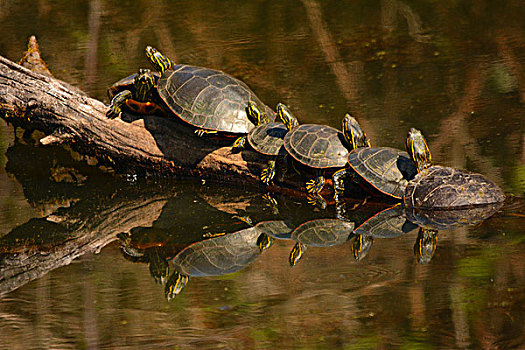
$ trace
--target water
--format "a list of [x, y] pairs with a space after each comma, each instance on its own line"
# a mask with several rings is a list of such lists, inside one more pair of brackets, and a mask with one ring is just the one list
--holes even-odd
[[[1, 275], [0, 288], [0, 348], [356, 348], [524, 348], [525, 287], [523, 200], [512, 198], [503, 210], [479, 224], [438, 231], [436, 250], [428, 264], [419, 264], [414, 253], [418, 229], [394, 238], [377, 238], [359, 262], [354, 259], [351, 247], [355, 238], [331, 247], [309, 247], [294, 268], [287, 259], [296, 241], [278, 240], [243, 269], [228, 275], [203, 277], [191, 276], [182, 292], [168, 303], [162, 286], [152, 277], [149, 261], [159, 255], [171, 257], [195, 241], [251, 228], [242, 218], [249, 216], [254, 224], [271, 220], [285, 220], [294, 227], [311, 220], [336, 217], [335, 207], [320, 211], [301, 200], [277, 196], [278, 213], [253, 188], [235, 189], [220, 184], [185, 181], [150, 182], [116, 178], [78, 162], [65, 150], [35, 148], [27, 137], [15, 141], [11, 127], [1, 123], [0, 219]], [[525, 46], [524, 10], [520, 1], [497, 2], [305, 1], [249, 1], [168, 2], [40, 1], [0, 2], [0, 55], [18, 61], [30, 35], [37, 34], [44, 58], [54, 75], [107, 102], [104, 91], [111, 83], [148, 65], [142, 50], [147, 44], [160, 48], [176, 61], [224, 70], [246, 81], [270, 107], [280, 101], [290, 106], [302, 123], [316, 122], [338, 127], [345, 112], [352, 112], [360, 121], [375, 145], [403, 148], [407, 130], [414, 126], [424, 131], [436, 162], [484, 173], [512, 196], [525, 194], [524, 80]], [[347, 203], [348, 217], [358, 225], [388, 205], [375, 202], [351, 211], [352, 203]], [[130, 248], [123, 252], [117, 234], [130, 233]]]

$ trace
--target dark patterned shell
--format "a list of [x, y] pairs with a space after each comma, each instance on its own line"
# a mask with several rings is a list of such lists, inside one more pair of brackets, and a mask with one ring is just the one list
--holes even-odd
[[351, 168], [370, 185], [381, 192], [389, 196], [399, 199], [403, 198], [408, 181], [414, 177], [417, 173], [417, 169], [414, 163], [406, 152], [391, 148], [386, 147], [376, 148], [366, 147], [355, 150], [348, 155], [348, 162]]
[[257, 243], [260, 232], [254, 226], [234, 233], [209, 239], [192, 244], [176, 255], [172, 262], [174, 267], [179, 273], [190, 276], [214, 276], [227, 274], [235, 272], [251, 264], [257, 257], [260, 253]]
[[394, 238], [416, 230], [418, 229], [418, 226], [407, 220], [404, 209], [399, 203], [397, 205], [382, 211], [371, 217], [357, 228], [355, 229], [354, 234], [371, 236], [375, 238]]
[[281, 123], [265, 123], [267, 124], [262, 124], [252, 129], [248, 136], [248, 142], [254, 150], [266, 155], [284, 155], [286, 152], [284, 148], [284, 138], [288, 131], [287, 127]]
[[469, 225], [475, 225], [490, 217], [502, 207], [503, 203], [494, 203], [480, 206], [473, 208], [446, 210], [422, 209], [411, 208], [407, 210], [407, 215], [408, 219], [422, 227], [430, 229], [441, 230], [451, 229], [455, 227]]
[[245, 83], [220, 71], [199, 67], [184, 65], [176, 65], [173, 69], [165, 72], [158, 82], [158, 90], [160, 96], [171, 110], [183, 120], [196, 127], [211, 130], [232, 133], [248, 133], [254, 126], [247, 117], [245, 109], [248, 102], [254, 103], [273, 120], [276, 116], [272, 110], [261, 102]]
[[418, 174], [407, 186], [404, 199], [404, 203], [407, 208], [421, 208], [444, 209], [464, 208], [495, 203], [500, 203], [505, 200], [505, 196], [500, 188], [482, 175], [447, 167], [436, 166], [426, 169]]
[[293, 239], [308, 246], [323, 247], [338, 245], [344, 243], [348, 238], [354, 228], [354, 223], [340, 220], [338, 219], [316, 219], [304, 223], [296, 228], [292, 233], [292, 239]]
[[294, 128], [293, 130], [287, 133], [284, 140], [284, 144], [287, 152], [294, 158], [301, 163], [310, 167], [319, 168], [344, 167], [347, 163], [347, 157], [349, 152], [342, 132], [334, 128], [328, 126], [312, 124], [304, 124]]
[[258, 223], [255, 227], [260, 231], [258, 232], [264, 233], [274, 238], [283, 240], [287, 239], [291, 239], [291, 234], [294, 229], [292, 225], [285, 221], [281, 220], [276, 220], [272, 221], [265, 221]]

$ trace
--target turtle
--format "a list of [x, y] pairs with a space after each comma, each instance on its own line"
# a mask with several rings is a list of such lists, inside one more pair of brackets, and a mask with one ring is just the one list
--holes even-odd
[[455, 168], [433, 165], [429, 148], [423, 134], [413, 127], [408, 133], [406, 149], [408, 153], [416, 165], [418, 172], [413, 179], [408, 182], [403, 198], [403, 202], [406, 208], [447, 209], [457, 209], [497, 203], [501, 203], [506, 199], [503, 191], [495, 184], [482, 175]]
[[151, 46], [147, 46], [145, 51], [148, 59], [155, 69], [156, 73], [146, 69], [141, 69], [138, 73], [119, 81], [107, 90], [111, 103], [106, 114], [108, 118], [114, 118], [120, 115], [121, 107], [125, 106], [132, 112], [154, 114], [160, 111], [162, 115], [175, 116], [197, 129], [194, 131], [199, 135], [221, 133], [226, 136], [236, 137], [240, 134], [246, 134], [255, 126], [247, 117], [245, 107], [248, 102], [257, 103], [272, 122], [275, 117], [275, 113], [259, 99], [245, 83], [221, 71], [208, 68], [175, 63]]
[[316, 219], [305, 222], [296, 228], [292, 233], [291, 237], [297, 242], [290, 253], [289, 258], [289, 262], [292, 267], [296, 265], [302, 257], [308, 246], [321, 247], [327, 247], [341, 244], [348, 240], [354, 228], [354, 224], [355, 223], [332, 218], [328, 218], [324, 219]]
[[352, 244], [352, 251], [354, 258], [358, 261], [362, 260], [368, 253], [373, 243], [375, 238], [393, 238], [401, 236], [414, 231], [419, 227], [407, 219], [405, 213], [404, 207], [399, 203], [398, 204], [383, 210], [375, 214], [364, 222], [353, 231], [355, 238]]
[[347, 157], [349, 152], [356, 147], [365, 146], [366, 138], [359, 140], [353, 138], [352, 130], [355, 118], [346, 113], [342, 123], [342, 132], [330, 126], [314, 124], [304, 124], [296, 127], [285, 135], [284, 141], [284, 145], [287, 152], [296, 162], [302, 165], [302, 169], [313, 169], [316, 174], [316, 178], [306, 183], [306, 190], [311, 194], [318, 195], [322, 189], [325, 183], [325, 175], [333, 176], [334, 172], [344, 167], [347, 163]]
[[[272, 181], [276, 173], [276, 165], [279, 160], [283, 161], [286, 154], [284, 146], [284, 137], [288, 132], [298, 125], [298, 120], [283, 103], [278, 103], [276, 110], [277, 119], [281, 122], [267, 122], [267, 119], [263, 119], [264, 113], [261, 112], [257, 105], [249, 102], [246, 111], [248, 116], [256, 125], [246, 137], [247, 141], [251, 148], [261, 154], [269, 156], [273, 159], [268, 161], [268, 167], [262, 170], [261, 175], [261, 180], [267, 185]], [[233, 146], [236, 149], [243, 149], [246, 143], [242, 140], [237, 140]]]
[[333, 177], [336, 200], [344, 191], [344, 185], [343, 178], [350, 174], [352, 179], [373, 193], [385, 195], [400, 201], [403, 197], [407, 183], [417, 174], [417, 169], [407, 152], [393, 148], [387, 147], [371, 147], [370, 142], [356, 120], [354, 120], [350, 131], [353, 139], [358, 140], [359, 144], [347, 156], [348, 167], [336, 172]]
[[261, 252], [258, 246], [259, 237], [261, 233], [259, 229], [255, 227], [251, 227], [236, 232], [204, 240], [193, 244], [187, 247], [172, 258], [170, 262], [173, 272], [168, 278], [165, 287], [165, 294], [168, 301], [180, 293], [187, 283], [190, 276], [216, 276], [228, 274], [235, 272], [244, 268], [250, 264], [258, 257]]

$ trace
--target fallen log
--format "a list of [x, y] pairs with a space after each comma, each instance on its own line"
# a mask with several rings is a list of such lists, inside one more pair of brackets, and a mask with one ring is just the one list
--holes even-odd
[[[245, 150], [239, 153], [232, 153], [231, 147], [209, 139], [197, 137], [191, 128], [174, 119], [155, 116], [132, 116], [128, 115], [115, 119], [108, 119], [105, 114], [107, 109], [106, 105], [102, 102], [87, 96], [81, 91], [55, 78], [49, 74], [44, 75], [33, 71], [48, 72], [44, 62], [40, 59], [36, 39], [31, 38], [28, 52], [32, 62], [20, 62], [31, 68], [31, 70], [0, 56], [0, 116], [9, 123], [27, 130], [38, 130], [47, 135], [39, 140], [39, 146], [63, 145], [79, 153], [92, 164], [107, 167], [120, 174], [131, 174], [141, 176], [167, 177], [188, 176], [217, 179], [250, 185], [258, 184], [260, 172], [267, 164], [267, 157], [250, 150]], [[286, 185], [292, 188], [300, 188], [302, 182], [296, 179], [286, 180]], [[272, 190], [283, 191], [281, 187], [273, 187]], [[44, 67], [38, 66], [39, 61]]]

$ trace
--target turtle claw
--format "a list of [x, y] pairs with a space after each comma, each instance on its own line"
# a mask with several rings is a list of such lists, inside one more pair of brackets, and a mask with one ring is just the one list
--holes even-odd
[[219, 132], [212, 130], [199, 129], [195, 130], [195, 132], [199, 137], [203, 137], [204, 135], [215, 134]]

